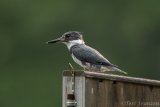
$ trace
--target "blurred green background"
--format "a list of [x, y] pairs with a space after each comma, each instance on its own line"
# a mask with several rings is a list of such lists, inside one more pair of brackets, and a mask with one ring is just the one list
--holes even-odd
[[0, 3], [0, 107], [62, 107], [62, 71], [68, 68], [68, 62], [71, 62], [78, 70], [79, 68], [72, 60], [66, 47], [66, 46], [58, 44], [54, 45], [48, 45], [44, 43], [49, 40], [60, 36], [65, 32], [74, 30], [83, 32], [86, 43], [100, 51], [105, 56], [113, 63], [117, 65], [131, 76], [147, 78], [160, 80], [160, 6], [160, 1], [142, 0], [136, 0], [132, 1], [126, 0], [109, 0], [104, 1], [93, 0], [91, 1], [81, 0], [11, 0], [1, 0]]

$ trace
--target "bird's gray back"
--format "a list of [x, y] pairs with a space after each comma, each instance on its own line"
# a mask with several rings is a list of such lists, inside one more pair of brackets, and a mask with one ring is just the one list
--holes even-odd
[[76, 45], [71, 47], [70, 51], [76, 58], [85, 63], [85, 62], [97, 65], [111, 66], [115, 66], [112, 64], [105, 58], [96, 50], [84, 44], [80, 44], [82, 45]]

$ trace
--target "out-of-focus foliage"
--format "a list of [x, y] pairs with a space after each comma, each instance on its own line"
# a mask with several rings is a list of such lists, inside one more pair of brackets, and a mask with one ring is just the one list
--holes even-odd
[[45, 42], [49, 40], [60, 36], [65, 32], [75, 30], [83, 32], [86, 43], [98, 50], [113, 63], [117, 65], [131, 76], [142, 77], [154, 79], [160, 79], [160, 1], [142, 0], [135, 0], [131, 1], [127, 0], [111, 0], [101, 1], [93, 0], [91, 1], [81, 0], [11, 0], [1, 0], [0, 3], [0, 107], [61, 107], [62, 72], [64, 69], [68, 69], [68, 62], [71, 62], [78, 70], [79, 68], [72, 60], [66, 47], [60, 44], [52, 45], [46, 45]]

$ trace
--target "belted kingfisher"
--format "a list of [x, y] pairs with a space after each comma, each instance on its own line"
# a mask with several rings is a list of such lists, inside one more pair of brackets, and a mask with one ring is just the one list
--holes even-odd
[[69, 31], [71, 32], [67, 32], [62, 35], [62, 37], [52, 40], [51, 40], [46, 43], [64, 43], [68, 48], [74, 61], [86, 70], [93, 71], [118, 71], [122, 73], [127, 74], [127, 73], [117, 68], [117, 66], [111, 63], [102, 55], [96, 50], [86, 45], [85, 44], [84, 39], [83, 41], [82, 33], [77, 31]]

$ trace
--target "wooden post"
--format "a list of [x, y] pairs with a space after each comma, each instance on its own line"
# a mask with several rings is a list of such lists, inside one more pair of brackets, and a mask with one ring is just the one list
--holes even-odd
[[126, 76], [117, 75], [100, 73], [93, 72], [75, 71], [74, 75], [69, 71], [64, 71], [63, 74], [63, 107], [160, 107], [160, 81], [148, 79], [130, 77]]

